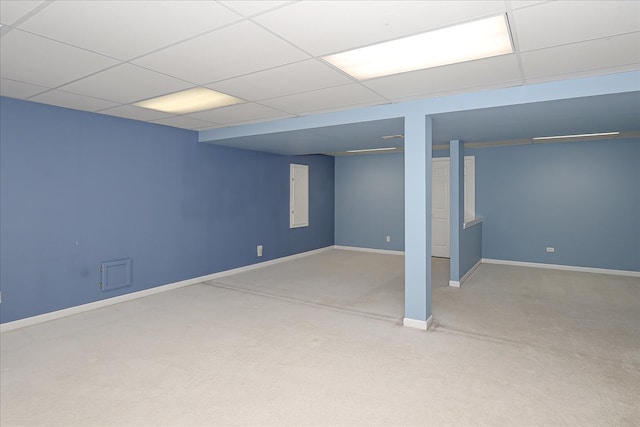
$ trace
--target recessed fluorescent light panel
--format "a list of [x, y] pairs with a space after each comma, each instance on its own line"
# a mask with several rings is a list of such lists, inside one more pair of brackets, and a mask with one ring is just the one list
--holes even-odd
[[364, 149], [352, 150], [348, 150], [345, 152], [350, 153], [371, 152], [381, 151], [385, 151], [396, 150], [396, 148], [394, 147], [387, 147], [383, 148]]
[[470, 22], [353, 50], [323, 57], [323, 59], [357, 79], [361, 80], [468, 61], [512, 53], [513, 49], [506, 13], [498, 16]]
[[559, 139], [582, 138], [593, 137], [604, 136], [608, 136], [619, 135], [621, 132], [603, 132], [601, 133], [575, 134], [565, 135], [550, 136], [536, 137], [532, 138], [534, 141], [541, 140]]
[[243, 102], [241, 99], [205, 88], [199, 87], [135, 103], [134, 105], [145, 108], [173, 114], [184, 114], [216, 108], [235, 104]]

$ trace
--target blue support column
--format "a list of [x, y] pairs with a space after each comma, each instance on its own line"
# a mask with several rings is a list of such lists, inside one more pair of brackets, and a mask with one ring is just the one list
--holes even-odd
[[464, 211], [464, 155], [462, 143], [458, 140], [450, 140], [450, 250], [450, 286], [459, 287], [461, 274], [460, 263], [460, 258], [461, 236], [463, 231]]
[[432, 154], [432, 123], [431, 118], [419, 113], [405, 115], [404, 161], [405, 165], [404, 175], [405, 181], [405, 316], [403, 320], [403, 325], [426, 330], [431, 321], [431, 176]]

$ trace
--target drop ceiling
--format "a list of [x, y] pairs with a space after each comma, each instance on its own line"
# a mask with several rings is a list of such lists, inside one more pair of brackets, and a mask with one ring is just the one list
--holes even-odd
[[[10, 97], [193, 130], [206, 130], [462, 93], [640, 70], [640, 1], [220, 1], [29, 1], [0, 0], [0, 95]], [[356, 80], [322, 60], [323, 56], [502, 13], [508, 16], [515, 49], [513, 54], [361, 81]], [[210, 88], [243, 99], [240, 104], [184, 115], [173, 115], [132, 106], [138, 101], [198, 86]], [[355, 125], [308, 131], [324, 142], [340, 133], [343, 140], [322, 152], [358, 148], [363, 138], [398, 133], [398, 120], [385, 120], [372, 127]], [[443, 116], [434, 119], [435, 131], [451, 136], [445, 129], [455, 121], [460, 138], [477, 140], [478, 136], [491, 140], [502, 136], [492, 131], [477, 131], [488, 126], [493, 113], [474, 111], [465, 117]], [[637, 114], [637, 103], [630, 94], [626, 99], [597, 99], [614, 107], [600, 111], [601, 116]], [[304, 151], [290, 148], [300, 136], [269, 135], [258, 150], [300, 153]], [[582, 108], [592, 111], [595, 104], [576, 101], [573, 105], [555, 106], [565, 115]], [[536, 106], [527, 111], [515, 109], [498, 113], [530, 117]], [[477, 126], [473, 135], [470, 125], [460, 129], [461, 118]], [[579, 116], [575, 123], [591, 124]], [[528, 132], [540, 132], [540, 125]]]

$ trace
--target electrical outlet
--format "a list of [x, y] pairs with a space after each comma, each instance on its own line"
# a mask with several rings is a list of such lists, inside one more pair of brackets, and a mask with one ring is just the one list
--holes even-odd
[[390, 242], [391, 241], [391, 237], [390, 236], [386, 236], [386, 242]]
[[263, 255], [263, 247], [262, 245], [258, 245], [257, 248], [257, 255], [258, 257], [262, 257]]
[[555, 248], [553, 247], [546, 247], [546, 252], [549, 253], [553, 253], [555, 252]]

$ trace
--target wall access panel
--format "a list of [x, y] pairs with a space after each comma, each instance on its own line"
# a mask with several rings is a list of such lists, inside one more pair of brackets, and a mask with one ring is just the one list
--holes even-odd
[[308, 165], [290, 164], [290, 228], [305, 227], [309, 225], [309, 169]]

